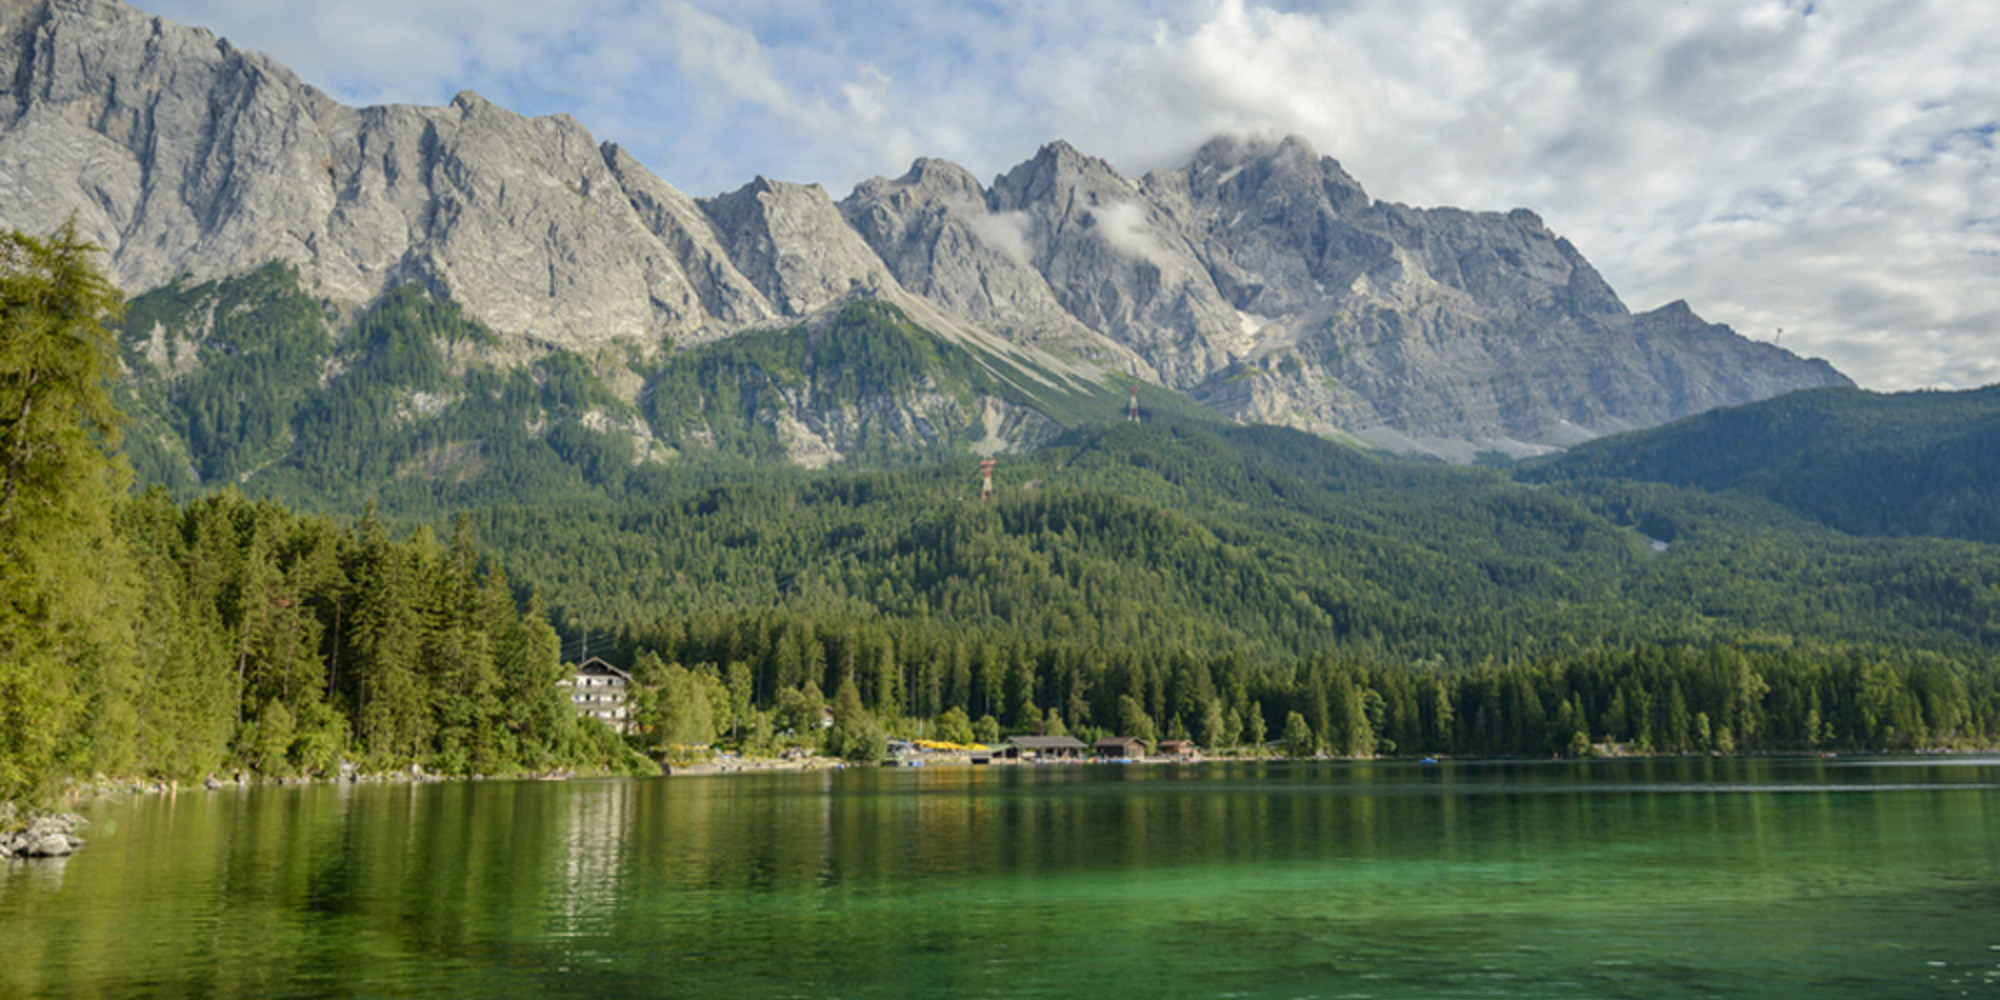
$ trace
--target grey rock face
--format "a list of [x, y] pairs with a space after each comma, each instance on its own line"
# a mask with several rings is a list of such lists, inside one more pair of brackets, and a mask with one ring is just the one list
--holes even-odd
[[1034, 220], [1025, 212], [994, 209], [990, 195], [968, 171], [947, 161], [920, 158], [904, 176], [895, 180], [877, 178], [861, 184], [839, 205], [847, 221], [889, 267], [902, 287], [958, 318], [987, 328], [1016, 343], [1034, 345], [1101, 363], [1144, 378], [1158, 378], [1148, 363], [1129, 348], [1091, 329], [1069, 313], [1035, 265]]
[[816, 185], [791, 184], [760, 178], [734, 192], [700, 203], [712, 222], [722, 245], [744, 275], [785, 318], [800, 318], [856, 295], [887, 296], [896, 286], [886, 267], [848, 225], [828, 196]]
[[586, 349], [623, 337], [642, 341], [757, 315], [757, 306], [718, 298], [722, 318], [707, 313], [700, 293], [728, 280], [707, 272], [691, 282], [681, 262], [701, 260], [699, 237], [677, 246], [636, 211], [627, 182], [655, 203], [670, 200], [666, 185], [602, 151], [581, 126], [564, 116], [528, 120], [466, 92], [445, 108], [382, 107], [354, 110], [331, 101], [264, 56], [243, 52], [205, 32], [181, 28], [109, 0], [6, 0], [3, 20], [15, 84], [0, 101], [0, 218], [15, 227], [46, 232], [74, 210], [83, 233], [109, 249], [113, 279], [130, 290], [148, 290], [184, 273], [198, 280], [241, 273], [275, 259], [299, 265], [322, 295], [358, 305], [409, 279], [440, 283], [498, 331]]
[[[1273, 143], [1224, 137], [1205, 145], [1183, 166], [1129, 182], [1105, 163], [1057, 142], [983, 189], [960, 169], [923, 160], [902, 179], [868, 181], [842, 207], [906, 286], [961, 316], [1014, 331], [1048, 315], [1051, 302], [1080, 325], [1134, 353], [1147, 373], [1240, 420], [1282, 424], [1464, 459], [1483, 447], [1525, 454], [1798, 388], [1846, 383], [1838, 373], [1699, 322], [1634, 317], [1583, 257], [1530, 212], [1481, 213], [1377, 203], [1337, 164], [1295, 137]], [[1004, 242], [986, 235], [1004, 220]]]
[[1393, 446], [1464, 457], [1484, 446], [1519, 453], [1569, 445], [1605, 433], [1660, 423], [1732, 401], [1847, 381], [1823, 363], [1808, 363], [1719, 330], [1719, 337], [1633, 316], [1572, 245], [1551, 233], [1532, 212], [1477, 213], [1451, 209], [1422, 210], [1372, 201], [1338, 165], [1290, 137], [1276, 144], [1222, 139], [1205, 146], [1184, 168], [1148, 175], [1143, 186], [1186, 226], [1218, 288], [1257, 331], [1231, 343], [1230, 362], [1191, 388], [1196, 398], [1243, 419], [1290, 424], [1323, 433], [1344, 432]]
[[1118, 175], [1106, 162], [1083, 154], [1058, 141], [996, 180], [991, 197], [996, 211], [1016, 213], [1025, 220], [1030, 257], [1065, 310], [1083, 324], [1127, 346], [1149, 362], [1166, 384], [1184, 388], [1225, 364], [1242, 323], [1221, 296], [1187, 238], [1186, 228], [1140, 186]]
[[770, 301], [737, 268], [696, 201], [645, 170], [634, 158], [613, 143], [603, 147], [605, 161], [622, 187], [628, 201], [647, 229], [669, 248], [699, 300], [702, 309], [724, 329], [738, 328], [771, 319], [776, 315]]
[[275, 259], [298, 265], [317, 295], [354, 307], [412, 279], [443, 287], [465, 310], [514, 342], [595, 351], [618, 342], [649, 352], [818, 315], [858, 295], [889, 299], [946, 335], [1095, 378], [1112, 369], [1172, 386], [1231, 416], [1463, 457], [1482, 447], [1527, 453], [1805, 387], [1847, 384], [1836, 371], [1702, 322], [1681, 304], [1634, 316], [1576, 250], [1531, 214], [1419, 209], [1373, 201], [1350, 175], [1301, 140], [1215, 139], [1178, 167], [1133, 180], [1061, 141], [985, 185], [950, 162], [920, 159], [902, 178], [868, 180], [837, 205], [820, 188], [761, 179], [715, 199], [693, 200], [564, 116], [527, 119], [465, 92], [446, 107], [344, 108], [267, 58], [108, 0], [0, 0], [0, 57], [11, 85], [0, 95], [0, 225], [47, 232], [74, 211], [84, 234], [109, 248], [112, 276], [129, 291], [246, 272]]

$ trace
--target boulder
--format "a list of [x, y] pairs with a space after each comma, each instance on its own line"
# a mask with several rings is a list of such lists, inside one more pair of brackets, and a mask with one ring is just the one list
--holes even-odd
[[87, 821], [80, 817], [68, 814], [36, 816], [25, 828], [9, 834], [0, 834], [0, 858], [17, 857], [43, 858], [50, 857], [66, 857], [86, 844], [85, 839], [75, 835], [75, 831], [87, 825]]

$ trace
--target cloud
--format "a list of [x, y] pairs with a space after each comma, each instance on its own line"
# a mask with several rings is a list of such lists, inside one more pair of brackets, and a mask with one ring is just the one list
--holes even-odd
[[1031, 221], [1027, 213], [1019, 211], [990, 212], [982, 205], [952, 205], [953, 211], [960, 216], [979, 239], [1020, 263], [1032, 265], [1032, 251], [1029, 237]]
[[1336, 157], [1379, 198], [1482, 208], [1532, 207], [1577, 244], [1638, 309], [1685, 297], [1707, 316], [1769, 340], [1783, 327], [1785, 347], [1826, 356], [1870, 386], [1968, 385], [1994, 380], [2000, 282], [1991, 281], [1996, 258], [1994, 118], [2000, 117], [2000, 76], [1979, 40], [2000, 36], [2000, 12], [1947, 3], [1699, 1], [1664, 5], [1599, 4], [1581, 0], [1411, 6], [1394, 0], [1359, 0], [1317, 13], [1225, 0], [1185, 24], [1162, 19], [1147, 40], [1111, 54], [1059, 53], [1038, 77], [1053, 112], [1096, 152], [1126, 166], [1159, 164], [1219, 130], [1295, 131]]
[[342, 100], [441, 103], [466, 86], [528, 114], [567, 111], [694, 194], [730, 189], [757, 173], [844, 187], [874, 174], [895, 176], [918, 154], [952, 159], [991, 177], [1058, 136], [1133, 173], [1172, 163], [1218, 131], [1296, 132], [1342, 162], [1375, 196], [1422, 205], [1534, 209], [1582, 250], [1636, 309], [1683, 297], [1705, 316], [1829, 359], [1870, 387], [1959, 386], [1998, 380], [2000, 201], [1995, 142], [2000, 86], [1989, 39], [2000, 37], [2000, 6], [1932, 0], [1702, 0], [1660, 4], [1369, 0], [1024, 0], [1009, 4], [820, 0], [486, 0], [139, 0], [144, 7], [272, 53]]
[[1091, 210], [1095, 233], [1109, 246], [1123, 255], [1161, 265], [1169, 263], [1170, 257], [1160, 245], [1148, 222], [1144, 207], [1137, 202], [1120, 202], [1107, 204]]

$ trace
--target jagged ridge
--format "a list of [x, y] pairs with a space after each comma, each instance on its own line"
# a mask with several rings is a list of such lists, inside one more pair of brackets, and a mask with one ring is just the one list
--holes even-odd
[[[447, 295], [501, 337], [501, 354], [522, 365], [557, 347], [591, 358], [655, 357], [756, 327], [823, 315], [858, 297], [886, 300], [945, 337], [1091, 381], [1115, 371], [1175, 388], [1228, 415], [1464, 458], [1485, 447], [1524, 454], [1806, 387], [1848, 384], [1835, 370], [1702, 322], [1682, 304], [1633, 315], [1574, 248], [1529, 212], [1481, 213], [1377, 203], [1335, 163], [1298, 140], [1216, 139], [1180, 167], [1133, 179], [1059, 141], [985, 186], [957, 165], [920, 159], [903, 178], [869, 180], [837, 204], [821, 188], [764, 180], [704, 201], [683, 194], [566, 116], [527, 119], [465, 92], [444, 108], [341, 106], [269, 59], [109, 0], [3, 0], [0, 27], [13, 84], [0, 99], [0, 223], [44, 231], [74, 212], [84, 233], [109, 248], [113, 277], [129, 291], [244, 274], [276, 261], [296, 268], [310, 293], [352, 313], [413, 280]], [[638, 380], [610, 378], [633, 401]]]

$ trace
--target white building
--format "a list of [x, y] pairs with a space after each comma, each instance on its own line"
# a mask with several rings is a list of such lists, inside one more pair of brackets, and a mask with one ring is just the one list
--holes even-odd
[[571, 688], [571, 698], [579, 716], [594, 718], [622, 733], [628, 725], [627, 697], [631, 675], [595, 656], [577, 666], [573, 678], [560, 682]]

